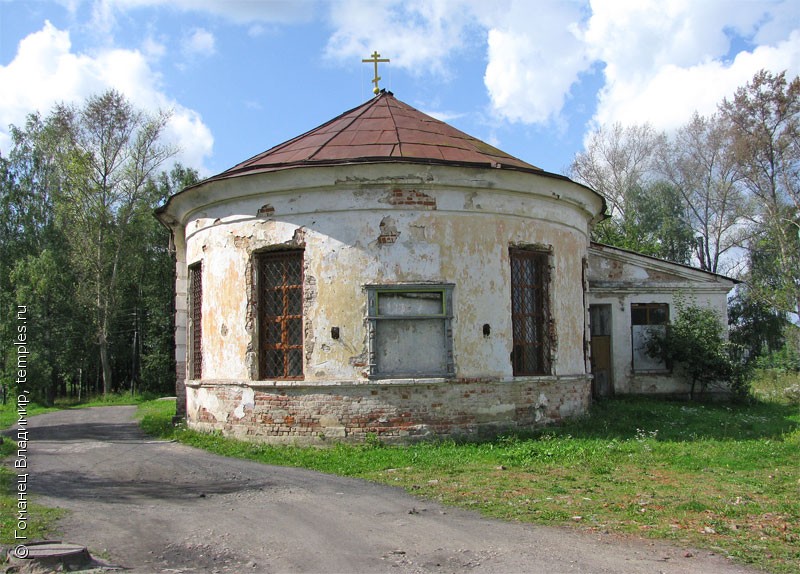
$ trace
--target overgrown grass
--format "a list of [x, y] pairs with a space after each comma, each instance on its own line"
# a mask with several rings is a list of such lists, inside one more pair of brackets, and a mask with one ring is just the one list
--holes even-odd
[[765, 369], [757, 371], [751, 385], [751, 390], [754, 396], [763, 401], [775, 402], [800, 406], [800, 373], [778, 369]]
[[142, 425], [148, 432], [225, 455], [252, 459], [271, 464], [303, 467], [346, 476], [359, 477], [402, 487], [422, 497], [472, 509], [497, 518], [659, 538], [710, 549], [777, 573], [800, 573], [800, 413], [795, 405], [765, 401], [741, 406], [667, 402], [643, 399], [619, 399], [595, 404], [589, 417], [526, 435], [508, 435], [486, 443], [457, 444], [451, 441], [402, 447], [383, 446], [377, 439], [365, 445], [335, 445], [328, 449], [271, 446], [231, 440], [216, 434], [202, 434], [171, 425], [173, 402], [161, 401], [141, 404]]

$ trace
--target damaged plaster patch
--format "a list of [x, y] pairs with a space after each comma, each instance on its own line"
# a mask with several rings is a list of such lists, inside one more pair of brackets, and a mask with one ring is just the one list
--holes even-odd
[[547, 419], [547, 409], [549, 402], [545, 394], [542, 392], [539, 396], [537, 401], [534, 407], [535, 411], [535, 422], [541, 422]]
[[303, 302], [303, 317], [305, 317], [304, 334], [304, 347], [306, 364], [310, 366], [312, 364], [315, 342], [314, 331], [312, 318], [312, 310], [317, 298], [317, 282], [316, 277], [307, 274], [307, 267], [308, 263], [306, 262], [306, 269], [304, 269]]
[[411, 234], [411, 238], [417, 241], [427, 241], [426, 225], [412, 224], [409, 226]]
[[246, 236], [234, 235], [234, 246], [238, 249], [248, 249], [250, 244], [250, 240], [252, 239], [252, 235]]
[[266, 217], [274, 215], [275, 211], [274, 207], [269, 204], [265, 204], [259, 208], [257, 212], [257, 217]]
[[240, 404], [234, 409], [234, 416], [238, 419], [242, 419], [245, 415], [245, 410], [247, 409], [251, 410], [255, 407], [254, 400], [254, 389], [247, 387], [243, 389], [243, 390]]
[[305, 241], [305, 234], [306, 232], [304, 227], [300, 227], [294, 230], [292, 239], [289, 244], [299, 247], [305, 247], [306, 242]]
[[380, 221], [380, 234], [378, 238], [378, 245], [389, 244], [394, 244], [401, 233], [397, 229], [396, 223], [392, 217], [386, 216]]

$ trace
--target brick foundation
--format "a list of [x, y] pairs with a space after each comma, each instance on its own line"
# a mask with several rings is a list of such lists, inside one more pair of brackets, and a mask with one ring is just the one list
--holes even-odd
[[531, 428], [587, 413], [590, 400], [590, 385], [587, 377], [542, 378], [506, 381], [469, 380], [431, 382], [393, 382], [389, 384], [288, 384], [284, 386], [265, 383], [239, 384], [205, 382], [201, 385], [187, 384], [189, 427], [205, 431], [218, 430], [229, 436], [270, 443], [321, 444], [332, 442], [363, 442], [370, 434], [387, 443], [404, 443], [433, 438], [476, 438], [493, 435], [508, 430]]

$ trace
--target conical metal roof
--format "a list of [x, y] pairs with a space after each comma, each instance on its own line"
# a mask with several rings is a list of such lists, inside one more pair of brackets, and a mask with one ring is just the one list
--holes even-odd
[[548, 173], [426, 114], [397, 99], [388, 91], [382, 91], [376, 97], [320, 126], [251, 158], [209, 179], [223, 179], [242, 175], [290, 168], [355, 163], [368, 163], [398, 161], [478, 167], [506, 168], [543, 174]]

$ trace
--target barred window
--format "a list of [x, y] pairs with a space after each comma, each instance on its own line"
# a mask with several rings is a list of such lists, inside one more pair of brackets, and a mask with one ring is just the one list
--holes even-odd
[[259, 375], [261, 379], [303, 379], [303, 251], [299, 250], [258, 253], [255, 257], [257, 299]]
[[189, 274], [189, 322], [188, 326], [189, 342], [189, 379], [198, 379], [202, 378], [202, 263], [195, 263], [188, 268]]
[[549, 254], [541, 251], [522, 249], [510, 249], [513, 346], [511, 355], [513, 374], [517, 376], [550, 374], [550, 336], [549, 329], [550, 321], [549, 298]]

